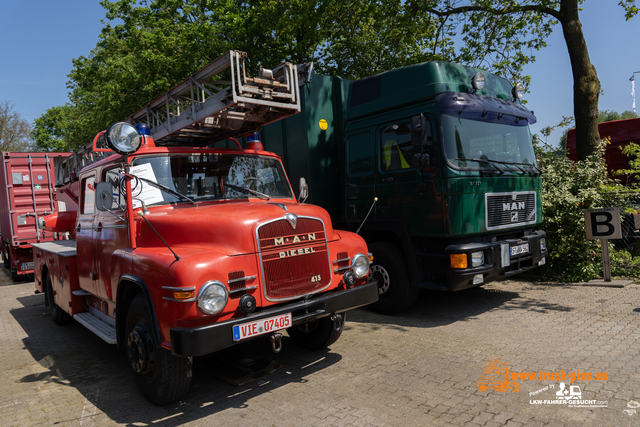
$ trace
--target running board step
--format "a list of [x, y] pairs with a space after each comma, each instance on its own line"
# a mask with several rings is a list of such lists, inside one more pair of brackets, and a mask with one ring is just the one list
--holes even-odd
[[72, 292], [73, 295], [78, 296], [89, 296], [93, 295], [92, 293], [82, 289], [78, 290], [76, 290]]
[[73, 315], [73, 318], [78, 322], [94, 333], [109, 344], [117, 344], [116, 329], [88, 312]]

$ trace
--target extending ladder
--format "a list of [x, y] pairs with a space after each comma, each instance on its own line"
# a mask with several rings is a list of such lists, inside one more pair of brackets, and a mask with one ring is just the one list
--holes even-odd
[[[240, 137], [256, 131], [268, 124], [300, 112], [299, 73], [305, 80], [312, 71], [312, 64], [297, 66], [286, 62], [271, 70], [260, 68], [260, 78], [247, 77], [245, 65], [247, 53], [234, 50], [230, 50], [126, 119], [130, 124], [147, 123], [156, 146], [207, 146], [226, 139]], [[56, 178], [58, 185], [73, 181], [81, 169], [112, 154], [93, 151], [93, 144], [88, 144], [61, 162]]]
[[260, 68], [260, 77], [255, 78], [247, 77], [245, 65], [246, 52], [231, 50], [206, 66], [184, 81], [150, 103], [131, 116], [128, 120], [131, 124], [146, 123], [149, 127], [156, 145], [206, 146], [225, 139], [242, 136], [258, 130], [265, 125], [300, 112], [300, 103], [298, 79], [298, 67], [290, 63], [286, 62], [271, 70]]

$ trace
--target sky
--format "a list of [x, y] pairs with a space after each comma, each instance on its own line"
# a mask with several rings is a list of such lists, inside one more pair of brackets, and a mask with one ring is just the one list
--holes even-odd
[[[30, 122], [52, 107], [65, 104], [68, 100], [66, 84], [73, 65], [72, 60], [81, 56], [88, 56], [97, 43], [105, 12], [97, 0], [0, 0], [0, 94], [0, 102], [7, 100], [14, 104], [14, 111]], [[617, 0], [587, 0], [580, 15], [591, 60], [596, 68], [604, 93], [600, 98], [599, 109], [621, 112], [632, 109], [630, 76], [636, 71], [640, 72], [640, 45], [638, 38], [640, 26], [640, 15], [627, 22]], [[556, 26], [544, 49], [534, 53], [537, 61], [526, 66], [524, 72], [533, 78], [526, 97], [528, 109], [533, 110], [539, 121], [530, 128], [538, 134], [541, 128], [558, 124], [564, 116], [573, 116], [573, 79], [567, 50], [560, 26]], [[563, 130], [557, 130], [546, 141], [556, 146]], [[640, 73], [636, 75], [638, 86], [638, 111], [640, 111]]]

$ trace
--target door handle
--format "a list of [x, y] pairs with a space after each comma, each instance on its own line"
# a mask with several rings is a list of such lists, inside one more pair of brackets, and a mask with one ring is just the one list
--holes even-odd
[[97, 232], [101, 232], [102, 228], [102, 224], [100, 221], [97, 226], [93, 229]]

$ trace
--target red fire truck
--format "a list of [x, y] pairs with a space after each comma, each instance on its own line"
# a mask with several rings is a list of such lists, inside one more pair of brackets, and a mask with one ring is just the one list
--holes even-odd
[[[296, 66], [286, 63], [272, 70], [262, 70], [260, 78], [246, 78], [243, 53], [232, 50], [131, 117], [130, 122], [115, 123], [95, 137], [93, 144], [70, 157], [63, 169], [58, 193], [70, 196], [77, 204], [38, 220], [44, 230], [71, 233], [71, 240], [34, 244], [35, 282], [37, 291], [44, 292], [54, 322], [61, 324], [73, 318], [109, 343], [125, 347], [140, 390], [151, 402], [162, 405], [180, 398], [189, 388], [193, 357], [214, 352], [262, 335], [269, 335], [274, 351], [281, 350], [283, 329], [296, 344], [314, 350], [335, 343], [344, 329], [345, 311], [377, 301], [377, 283], [368, 280], [370, 257], [364, 239], [353, 233], [334, 230], [326, 210], [304, 203], [307, 187], [303, 181], [297, 200], [278, 156], [264, 150], [259, 142], [250, 142], [246, 148], [207, 148], [214, 142], [231, 138], [300, 111]], [[211, 80], [227, 69], [232, 81]]]

